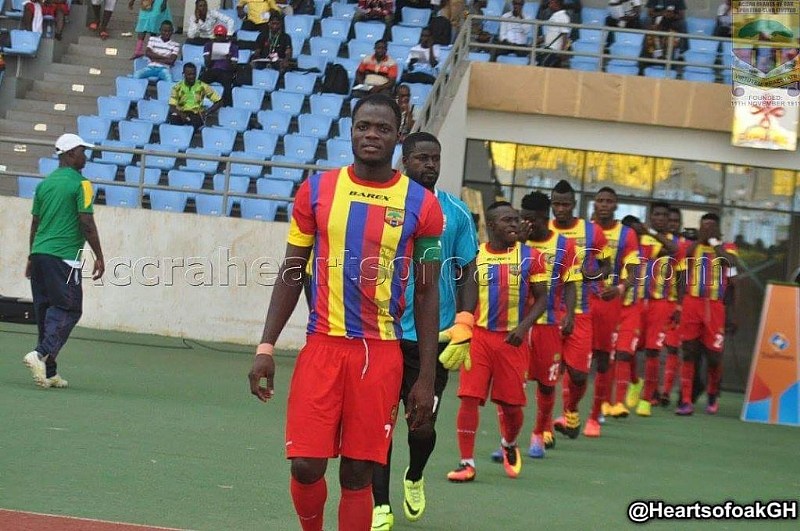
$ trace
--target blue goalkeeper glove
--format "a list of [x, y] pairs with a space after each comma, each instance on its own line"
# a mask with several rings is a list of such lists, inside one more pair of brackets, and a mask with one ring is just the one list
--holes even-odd
[[450, 328], [439, 333], [439, 343], [448, 342], [448, 346], [443, 350], [438, 359], [447, 370], [458, 370], [462, 365], [468, 372], [471, 368], [471, 361], [469, 352], [472, 333], [472, 329], [474, 325], [474, 316], [471, 312], [462, 311], [457, 314], [454, 325]]

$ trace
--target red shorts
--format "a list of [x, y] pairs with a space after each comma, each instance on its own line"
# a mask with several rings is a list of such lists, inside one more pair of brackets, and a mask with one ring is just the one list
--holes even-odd
[[613, 351], [614, 345], [613, 336], [617, 328], [619, 322], [622, 305], [622, 301], [619, 297], [606, 301], [599, 297], [592, 297], [590, 304], [593, 328], [593, 349], [596, 351], [601, 351], [609, 353]]
[[660, 300], [653, 299], [645, 301], [642, 316], [642, 329], [643, 345], [646, 350], [660, 350], [664, 345], [666, 334], [674, 309], [675, 303], [664, 299]]
[[[670, 322], [667, 329], [664, 343], [668, 348], [672, 348], [676, 349], [680, 347], [681, 343], [679, 329], [679, 325], [671, 321]], [[673, 303], [673, 312], [674, 314], [675, 307], [678, 303]]]
[[580, 372], [588, 373], [591, 365], [592, 349], [593, 326], [592, 321], [593, 317], [591, 313], [589, 314], [576, 314], [574, 328], [572, 334], [564, 338], [563, 355], [566, 365]]
[[637, 302], [628, 306], [623, 306], [620, 316], [620, 321], [616, 335], [615, 346], [615, 351], [631, 354], [636, 353], [641, 335], [642, 319], [642, 302]]
[[403, 368], [403, 358], [398, 341], [349, 339], [316, 334], [308, 336], [306, 344], [298, 355], [289, 389], [286, 428], [286, 457], [333, 458], [342, 455], [351, 459], [372, 461], [385, 464], [397, 415]]
[[[59, 4], [50, 4], [41, 6], [42, 10], [42, 15], [45, 16], [55, 17], [56, 12], [61, 12], [65, 15], [69, 15], [70, 9], [68, 3], [61, 3]], [[33, 3], [28, 3], [25, 7], [26, 10], [33, 13], [34, 7]]]
[[722, 352], [724, 345], [725, 308], [724, 302], [702, 298], [686, 296], [683, 301], [683, 308], [679, 330], [681, 341], [689, 341], [699, 339], [706, 348], [715, 352]]
[[528, 379], [537, 381], [542, 385], [555, 386], [558, 380], [562, 358], [563, 337], [559, 325], [535, 324], [529, 331], [528, 340], [529, 362]]
[[491, 384], [491, 398], [492, 402], [518, 406], [526, 406], [526, 396], [525, 389], [528, 364], [528, 350], [525, 344], [515, 347], [505, 342], [508, 332], [492, 332], [480, 327], [474, 327], [470, 346], [471, 370], [467, 371], [462, 367], [460, 374], [460, 382], [457, 396], [477, 398], [484, 404], [489, 394], [489, 389]]

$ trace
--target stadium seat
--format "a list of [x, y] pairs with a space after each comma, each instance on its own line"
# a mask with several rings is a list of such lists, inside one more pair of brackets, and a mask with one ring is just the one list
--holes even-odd
[[353, 19], [345, 18], [340, 18], [330, 17], [321, 20], [320, 24], [322, 37], [338, 40], [340, 43], [347, 41]]
[[334, 161], [327, 159], [319, 159], [316, 161], [316, 165], [322, 167], [320, 168], [329, 169], [334, 169], [340, 167], [340, 165], [335, 161]]
[[306, 95], [311, 95], [314, 91], [318, 76], [312, 73], [292, 72], [286, 72], [284, 75], [284, 89], [285, 91], [298, 93]]
[[529, 65], [530, 58], [528, 56], [522, 57], [514, 55], [501, 55], [497, 57], [497, 62], [500, 63], [520, 65]]
[[538, 12], [539, 6], [539, 2], [526, 2], [523, 6], [522, 15], [523, 13], [523, 18], [530, 19], [535, 19]]
[[572, 58], [570, 62], [570, 70], [589, 71], [599, 71], [600, 58], [584, 57], [577, 56]]
[[572, 46], [572, 50], [577, 53], [585, 53], [598, 54], [602, 52], [603, 48], [603, 44], [598, 40], [590, 40], [586, 41], [582, 40], [575, 41]]
[[468, 57], [469, 61], [482, 62], [489, 62], [491, 59], [491, 54], [487, 52], [469, 52]]
[[604, 8], [598, 8], [584, 7], [581, 11], [581, 16], [582, 24], [586, 25], [601, 26], [605, 25], [605, 21], [608, 14], [607, 10]]
[[357, 4], [354, 3], [352, 4], [336, 2], [331, 3], [331, 8], [332, 16], [336, 18], [346, 18], [353, 19], [355, 14], [357, 10]]
[[202, 45], [182, 44], [182, 60], [185, 62], [191, 62], [195, 63], [204, 64], [204, 59], [203, 54], [204, 50], [204, 46]]
[[135, 146], [140, 147], [150, 142], [154, 123], [147, 121], [120, 121], [118, 127], [120, 140], [124, 142]]
[[[290, 168], [282, 166], [272, 166], [271, 171], [272, 177], [290, 180], [296, 183], [301, 182], [305, 174], [305, 170], [296, 168]], [[272, 156], [272, 162], [277, 164], [284, 163], [291, 163], [302, 164], [303, 161], [290, 157], [280, 155]]]
[[614, 61], [610, 61], [606, 68], [606, 72], [611, 74], [628, 75], [639, 75], [639, 70], [638, 66], [631, 66], [622, 64], [614, 64]]
[[43, 175], [48, 175], [59, 167], [59, 159], [47, 157], [43, 157], [38, 159], [38, 172]]
[[347, 72], [350, 80], [354, 82], [356, 72], [359, 65], [361, 61], [356, 59], [344, 58], [339, 57], [334, 59], [334, 63], [343, 66]]
[[238, 64], [247, 64], [249, 61], [253, 52], [252, 50], [242, 48], [238, 50]]
[[583, 28], [579, 28], [579, 38], [577, 42], [599, 42], [604, 39], [602, 39], [602, 30]]
[[391, 42], [402, 45], [410, 46], [412, 47], [416, 45], [420, 42], [422, 27], [418, 26], [410, 26], [396, 25], [391, 28]]
[[[234, 193], [247, 193], [250, 185], [250, 178], [246, 176], [236, 175], [231, 174], [229, 178], [228, 187], [228, 191]], [[221, 173], [218, 173], [213, 176], [213, 190], [221, 192], [226, 190], [225, 183], [225, 174]]]
[[[218, 169], [219, 161], [205, 160], [203, 159], [187, 158], [184, 165], [180, 166], [179, 169], [188, 171], [199, 172], [206, 174], [215, 173]], [[190, 148], [186, 150], [186, 155], [195, 154], [193, 155], [221, 156], [222, 152], [219, 150], [203, 147], [205, 148]]]
[[242, 42], [254, 43], [258, 40], [259, 32], [257, 31], [240, 30], [236, 32], [236, 37], [237, 41]]
[[23, 14], [23, 5], [26, 0], [10, 0], [10, 6], [4, 10], [4, 14], [6, 17], [17, 20], [21, 19]]
[[[714, 65], [716, 61], [717, 57], [716, 52], [712, 53], [700, 52], [689, 49], [684, 55], [684, 61], [687, 63], [693, 63], [703, 65]], [[690, 65], [689, 69], [693, 69], [698, 67], [691, 67]]]
[[[495, 21], [483, 21], [482, 26], [484, 31], [494, 36], [498, 36], [499, 34], [500, 23]], [[498, 8], [495, 4], [481, 9], [482, 14], [487, 17], [500, 17], [503, 13], [503, 8]]]
[[245, 132], [243, 136], [244, 152], [250, 154], [262, 156], [269, 158], [273, 156], [280, 135], [267, 131], [250, 130]]
[[190, 126], [172, 125], [167, 123], [159, 125], [159, 142], [162, 146], [171, 147], [179, 151], [185, 151], [190, 145], [194, 132], [194, 128]]
[[142, 168], [137, 166], [127, 166], [124, 173], [126, 183], [140, 183], [143, 177], [144, 185], [158, 185], [161, 175], [160, 169], [150, 167], [144, 168], [144, 174], [142, 177]]
[[403, 7], [401, 11], [401, 24], [405, 26], [413, 26], [423, 28], [428, 26], [430, 19], [432, 13], [430, 9], [406, 7]]
[[[133, 159], [133, 153], [118, 152], [112, 151], [101, 150], [101, 157], [95, 161], [107, 164], [112, 164], [118, 166], [126, 166], [131, 164]], [[102, 143], [102, 147], [116, 147], [133, 149], [135, 145], [123, 141], [107, 140]]]
[[352, 121], [352, 117], [341, 117], [338, 122], [338, 133], [337, 137], [341, 139], [351, 140]]
[[659, 66], [649, 66], [644, 69], [644, 74], [646, 77], [676, 79], [677, 75], [677, 71], [673, 69], [668, 71], [663, 67]]
[[334, 162], [338, 166], [350, 165], [354, 160], [351, 140], [348, 139], [338, 138], [333, 138], [326, 141], [327, 160]]
[[[169, 171], [167, 177], [169, 186], [171, 187], [182, 188], [186, 190], [197, 190], [202, 189], [205, 178], [205, 174], [201, 172], [196, 172], [181, 170], [176, 170], [174, 169]], [[190, 199], [195, 194], [189, 194]]]
[[105, 201], [107, 206], [129, 208], [138, 208], [141, 206], [139, 193], [139, 189], [134, 187], [115, 185], [109, 185], [105, 187]]
[[116, 89], [116, 96], [122, 98], [132, 101], [138, 101], [143, 100], [147, 89], [148, 83], [148, 79], [136, 79], [122, 76], [118, 76], [115, 81]]
[[316, 158], [316, 151], [319, 143], [319, 139], [314, 137], [297, 134], [288, 134], [283, 137], [284, 145], [284, 154], [289, 157], [295, 158], [301, 160], [305, 163], [309, 163]]
[[706, 69], [702, 68], [695, 68], [691, 69], [687, 68], [683, 73], [682, 78], [687, 81], [714, 83], [716, 80], [716, 76], [714, 72], [711, 68]]
[[[224, 200], [223, 196], [214, 194], [197, 194], [195, 198], [195, 203], [196, 213], [199, 215], [204, 215], [219, 216], [223, 215], [223, 208]], [[228, 202], [227, 215], [230, 216], [233, 204], [232, 198], [228, 198]]]
[[265, 111], [261, 111], [257, 114], [257, 118], [264, 131], [267, 132], [278, 135], [283, 135], [287, 133], [291, 122], [292, 114], [277, 110], [269, 110]]
[[248, 219], [264, 221], [274, 221], [277, 213], [279, 202], [262, 199], [252, 198], [242, 198], [240, 202], [241, 216], [244, 219]]
[[172, 89], [176, 82], [171, 82], [162, 80], [156, 84], [157, 90], [157, 98], [159, 101], [168, 102], [171, 94]]
[[[413, 45], [409, 45], [392, 42], [390, 42], [387, 47], [387, 54], [398, 63], [398, 66], [407, 62], [410, 51], [413, 47]], [[439, 56], [440, 62], [445, 61]], [[417, 28], [409, 28], [413, 30]], [[401, 26], [395, 26], [396, 28]]]
[[82, 115], [77, 117], [78, 135], [86, 141], [94, 144], [102, 142], [108, 138], [111, 125], [111, 120], [96, 116], [84, 116]]
[[330, 58], [326, 56], [318, 57], [310, 55], [302, 54], [297, 59], [298, 67], [299, 69], [308, 70], [316, 69], [321, 74], [323, 74], [327, 65], [330, 61]]
[[392, 160], [392, 167], [396, 169], [399, 165], [402, 157], [402, 144], [397, 144], [394, 149]]
[[301, 35], [297, 34], [291, 34], [290, 36], [292, 44], [292, 58], [296, 59], [302, 52], [304, 46], [307, 39]]
[[687, 29], [687, 33], [692, 34], [702, 34], [708, 36], [712, 36], [716, 25], [716, 20], [713, 18], [687, 17], [686, 21]]
[[256, 88], [265, 90], [267, 92], [271, 92], [275, 90], [280, 75], [279, 71], [270, 69], [264, 69], [260, 70], [252, 70], [252, 86]]
[[323, 15], [326, 7], [331, 4], [331, 0], [314, 0], [315, 8], [315, 13], [314, 17], [319, 20]]
[[248, 129], [251, 116], [251, 112], [247, 110], [230, 107], [221, 107], [218, 112], [218, 126], [231, 129], [237, 132], [243, 132]]
[[[253, 164], [241, 162], [233, 162], [232, 160], [229, 173], [241, 176], [245, 176], [249, 178], [256, 178], [261, 176], [265, 170], [265, 166], [258, 164]], [[264, 155], [256, 153], [247, 153], [243, 151], [235, 151], [230, 154], [232, 159], [247, 160], [256, 160], [265, 161], [269, 158]]]
[[614, 44], [616, 45], [637, 48], [637, 57], [644, 40], [644, 33], [635, 33], [628, 31], [613, 31], [614, 39]]
[[428, 84], [420, 83], [406, 83], [409, 87], [411, 94], [411, 99], [410, 101], [412, 105], [423, 105], [432, 89], [432, 85]]
[[32, 199], [34, 196], [35, 190], [39, 183], [43, 181], [44, 179], [34, 177], [18, 176], [17, 180], [18, 184], [18, 197], [23, 198]]
[[[256, 180], [256, 188], [257, 194], [266, 196], [277, 197], [292, 197], [292, 192], [294, 185], [291, 181], [280, 179], [260, 178]], [[279, 205], [284, 207], [288, 205], [288, 201], [278, 201]]]
[[243, 109], [252, 112], [256, 112], [260, 111], [263, 103], [265, 93], [264, 89], [249, 87], [234, 87], [232, 92], [233, 106], [234, 108]]
[[328, 138], [332, 121], [331, 117], [312, 114], [302, 114], [298, 116], [299, 134], [302, 135], [314, 137], [323, 140]]
[[712, 54], [716, 56], [719, 49], [719, 42], [696, 38], [691, 38], [693, 39], [688, 39], [688, 43], [689, 51], [699, 53]]
[[104, 185], [98, 184], [102, 182], [112, 182], [115, 180], [118, 169], [116, 165], [93, 162], [87, 162], [82, 171], [83, 176], [95, 183], [98, 190], [104, 188]]
[[341, 114], [341, 109], [345, 98], [341, 95], [333, 94], [314, 94], [309, 97], [311, 113], [320, 116], [326, 116], [332, 119], [338, 119]]
[[152, 210], [176, 212], [182, 212], [185, 210], [188, 197], [186, 193], [177, 191], [149, 189], [150, 205]]
[[617, 58], [610, 61], [609, 64], [613, 64], [617, 66], [638, 66], [641, 49], [640, 47], [627, 45], [620, 43], [616, 43], [610, 46], [609, 51], [610, 54], [616, 56], [626, 58], [626, 59]]
[[373, 46], [374, 50], [374, 42], [383, 38], [386, 27], [383, 23], [373, 22], [355, 22], [354, 27], [355, 38], [361, 41], [370, 42]]
[[233, 149], [237, 134], [236, 130], [226, 127], [204, 127], [201, 132], [203, 148], [217, 151], [224, 155], [228, 155]]
[[126, 120], [127, 118], [130, 107], [130, 100], [113, 96], [102, 96], [97, 98], [98, 108], [98, 114], [101, 118], [105, 118], [115, 122], [122, 120]]
[[[174, 168], [176, 159], [177, 158], [164, 155], [151, 155], [144, 156], [144, 166], [150, 168], [158, 168], [162, 170], [169, 170]], [[142, 147], [147, 151], [164, 152], [177, 152], [177, 149], [158, 144], [149, 143]], [[142, 164], [140, 160], [140, 165]]]
[[348, 51], [348, 58], [360, 61], [365, 57], [370, 56], [374, 53], [374, 43], [368, 41], [353, 39], [347, 43]]
[[301, 113], [303, 104], [305, 100], [305, 95], [293, 92], [288, 92], [281, 90], [271, 93], [271, 100], [272, 110], [284, 112], [292, 116], [298, 115]]
[[10, 29], [10, 47], [4, 47], [4, 53], [8, 55], [15, 55], [35, 57], [38, 52], [41, 39], [41, 33], [19, 29]]
[[493, 12], [504, 12], [506, 3], [505, 0], [487, 0], [486, 5], [487, 9], [489, 9]]
[[318, 57], [327, 57], [330, 59], [337, 58], [341, 42], [335, 39], [323, 37], [312, 37], [309, 41], [311, 55]]
[[311, 35], [314, 22], [313, 16], [309, 15], [291, 15], [284, 17], [285, 32], [290, 35], [297, 35], [301, 36], [305, 39], [308, 39]]

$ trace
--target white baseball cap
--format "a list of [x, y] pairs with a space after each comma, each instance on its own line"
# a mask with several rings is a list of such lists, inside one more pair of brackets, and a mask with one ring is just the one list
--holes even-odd
[[55, 143], [56, 153], [60, 155], [80, 146], [88, 148], [94, 148], [95, 146], [85, 141], [79, 136], [75, 134], [67, 133], [60, 136]]

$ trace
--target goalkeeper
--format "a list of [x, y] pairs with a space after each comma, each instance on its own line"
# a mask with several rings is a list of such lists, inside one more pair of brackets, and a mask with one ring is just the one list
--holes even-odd
[[[473, 311], [477, 302], [477, 285], [475, 277], [475, 260], [478, 249], [477, 235], [472, 217], [466, 205], [454, 196], [434, 188], [439, 176], [441, 146], [436, 137], [429, 133], [417, 132], [407, 136], [403, 144], [402, 159], [406, 174], [413, 180], [435, 193], [445, 218], [445, 227], [441, 238], [440, 311], [440, 354], [436, 372], [434, 410], [431, 424], [408, 433], [409, 465], [403, 477], [404, 493], [404, 514], [408, 520], [415, 521], [421, 518], [425, 510], [425, 499], [423, 471], [436, 443], [435, 422], [441, 398], [448, 380], [448, 370], [457, 370], [462, 366], [469, 368], [469, 349], [473, 323]], [[413, 282], [409, 281], [406, 296], [410, 310], [405, 312], [402, 318], [403, 338], [401, 345], [404, 361], [404, 371], [400, 398], [405, 405], [407, 395], [417, 378], [419, 371], [419, 354], [416, 329], [411, 301], [414, 297]], [[374, 502], [372, 530], [392, 530], [394, 519], [389, 500], [390, 467], [392, 450], [391, 445], [385, 466], [375, 466], [372, 483]]]

